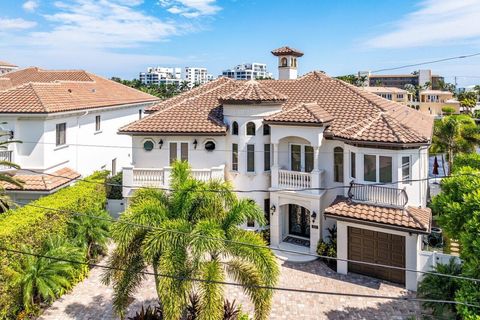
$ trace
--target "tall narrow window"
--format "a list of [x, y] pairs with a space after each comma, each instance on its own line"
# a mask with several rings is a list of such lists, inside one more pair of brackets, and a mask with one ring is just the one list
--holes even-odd
[[309, 172], [313, 171], [314, 161], [313, 147], [311, 146], [305, 146], [304, 149], [305, 158], [304, 163], [305, 161], [304, 168], [305, 172]]
[[291, 146], [291, 150], [290, 154], [291, 158], [291, 170], [294, 171], [301, 171], [301, 145], [297, 145], [293, 144]]
[[232, 135], [238, 135], [238, 130], [239, 132], [238, 125], [238, 124], [235, 120], [232, 124]]
[[172, 165], [177, 159], [177, 143], [175, 142], [171, 142], [169, 145], [169, 153], [170, 165]]
[[66, 145], [66, 123], [58, 123], [60, 124], [56, 124], [56, 146]]
[[[254, 219], [249, 218], [247, 221], [247, 227], [253, 227], [251, 228], [255, 227], [255, 223]], [[247, 200], [251, 203], [255, 203], [254, 200], [251, 199]]]
[[113, 176], [117, 174], [117, 159], [115, 158], [116, 159], [112, 159], [111, 170], [111, 175]]
[[344, 180], [343, 176], [344, 158], [343, 148], [339, 147], [335, 147], [334, 150], [334, 181], [337, 182], [343, 182]]
[[356, 154], [353, 152], [351, 152], [350, 155], [350, 175], [352, 178], [356, 178]]
[[98, 131], [96, 132], [100, 131], [101, 127], [101, 116], [99, 115], [98, 114], [95, 118], [95, 131]]
[[247, 135], [254, 136], [256, 132], [256, 128], [254, 123], [252, 122], [248, 122], [246, 126], [246, 133]]
[[388, 183], [392, 182], [392, 157], [383, 156], [379, 156], [379, 171], [380, 175], [379, 179], [381, 183]]
[[374, 155], [364, 155], [364, 179], [365, 181], [376, 182], [376, 156]]
[[238, 171], [238, 144], [232, 144], [232, 170], [234, 171]]
[[268, 124], [264, 124], [263, 127], [263, 135], [270, 135], [270, 126]]
[[264, 144], [264, 171], [270, 171], [271, 165], [271, 145], [269, 144]]
[[270, 223], [270, 199], [264, 199], [264, 215], [268, 226]]
[[247, 172], [255, 172], [255, 145], [251, 144], [247, 144]]
[[181, 161], [188, 161], [188, 143], [181, 143], [181, 151], [180, 149], [181, 155]]
[[410, 156], [403, 156], [402, 159], [402, 179], [404, 183], [409, 183], [410, 178], [411, 174], [410, 175], [411, 169], [410, 160]]
[[139, 120], [142, 119], [142, 109], [140, 109], [138, 110]]

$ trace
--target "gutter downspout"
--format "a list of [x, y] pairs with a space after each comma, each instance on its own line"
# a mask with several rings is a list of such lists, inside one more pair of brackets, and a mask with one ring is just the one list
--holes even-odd
[[77, 117], [77, 124], [76, 141], [75, 152], [76, 156], [75, 163], [75, 171], [78, 172], [79, 172], [78, 168], [78, 164], [79, 142], [80, 122], [80, 118], [87, 116], [89, 114], [89, 110], [86, 110], [84, 114]]

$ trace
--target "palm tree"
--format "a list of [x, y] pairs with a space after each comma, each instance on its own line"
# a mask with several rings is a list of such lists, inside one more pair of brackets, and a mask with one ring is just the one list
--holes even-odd
[[434, 127], [434, 132], [430, 151], [434, 153], [446, 153], [448, 165], [448, 175], [450, 175], [454, 156], [459, 153], [469, 153], [474, 152], [475, 148], [480, 142], [480, 130], [471, 117], [464, 115], [451, 115], [436, 121]]
[[[11, 184], [17, 186], [21, 188], [23, 187], [23, 182], [13, 177], [8, 173], [0, 172], [0, 213], [6, 211], [15, 205], [11, 200], [9, 196], [5, 192], [5, 190], [2, 183], [6, 183]], [[21, 143], [21, 141], [8, 139], [10, 138], [10, 133], [0, 133], [0, 151], [4, 151], [8, 149], [8, 145], [14, 143]], [[20, 169], [20, 167], [14, 163], [4, 160], [0, 160], [0, 167], [9, 167], [15, 169]]]
[[[230, 278], [244, 285], [244, 291], [252, 301], [255, 308], [255, 319], [267, 319], [271, 306], [272, 290], [255, 288], [255, 286], [274, 286], [278, 281], [279, 270], [275, 257], [270, 249], [243, 245], [238, 242], [261, 246], [267, 245], [259, 234], [243, 230], [240, 226], [250, 220], [255, 220], [261, 224], [266, 222], [261, 209], [251, 199], [237, 199], [229, 183], [217, 181], [203, 182], [193, 179], [187, 163], [178, 162], [173, 165], [171, 184], [171, 193], [150, 189], [139, 190], [134, 196], [129, 208], [112, 228], [112, 236], [116, 244], [116, 248], [109, 260], [109, 266], [125, 270], [107, 270], [104, 276], [104, 282], [108, 284], [112, 283], [114, 290], [114, 308], [122, 317], [132, 294], [140, 286], [143, 276], [139, 273], [150, 267], [154, 270], [158, 298], [163, 306], [165, 319], [178, 320], [188, 304], [190, 294], [194, 293], [198, 295], [201, 308], [199, 319], [221, 319], [225, 297], [224, 286], [218, 283]], [[146, 225], [150, 228], [132, 228], [132, 223]], [[184, 280], [193, 278], [202, 279], [209, 282], [199, 282]]]
[[[107, 212], [99, 208], [98, 209], [88, 214], [89, 216], [75, 216], [69, 221], [69, 233], [71, 234], [71, 238], [86, 248], [86, 256], [88, 260], [95, 258], [100, 253], [105, 251], [109, 235], [110, 222], [108, 220], [110, 217]], [[95, 218], [89, 217], [92, 216]]]
[[[420, 298], [436, 300], [447, 300], [451, 301], [455, 300], [455, 294], [459, 287], [459, 281], [454, 278], [445, 278], [447, 277], [431, 274], [427, 274], [420, 283], [418, 289], [418, 294]], [[455, 305], [451, 304], [443, 304], [439, 303], [425, 302], [422, 307], [431, 309], [434, 317], [445, 317], [449, 319], [457, 319]], [[457, 276], [462, 274], [462, 266], [456, 262], [454, 258], [451, 258], [448, 264], [438, 264], [433, 271], [443, 274]]]
[[181, 82], [179, 86], [180, 91], [186, 91], [190, 89], [189, 82], [185, 80]]
[[[76, 264], [64, 261], [55, 260], [47, 258], [25, 255], [19, 264], [13, 269], [14, 284], [19, 286], [21, 289], [23, 306], [28, 313], [34, 305], [42, 301], [51, 301], [61, 294], [66, 290], [71, 289], [73, 279], [84, 271]], [[77, 261], [84, 261], [84, 251], [68, 243], [63, 239], [59, 237], [55, 237], [47, 240], [42, 249], [40, 254], [46, 256]], [[23, 247], [23, 251], [34, 253], [32, 248]]]

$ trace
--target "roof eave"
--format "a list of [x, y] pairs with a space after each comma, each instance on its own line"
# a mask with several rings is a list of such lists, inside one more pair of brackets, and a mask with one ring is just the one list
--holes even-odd
[[423, 142], [406, 143], [400, 142], [392, 142], [372, 141], [360, 140], [350, 139], [339, 137], [331, 133], [325, 133], [324, 136], [326, 139], [342, 141], [346, 143], [353, 143], [357, 144], [377, 146], [394, 147], [400, 147], [411, 148], [431, 145], [431, 141]]
[[171, 132], [151, 131], [119, 131], [116, 133], [120, 135], [141, 136], [151, 135], [158, 136], [211, 136], [225, 136], [227, 132], [226, 131], [222, 132]]

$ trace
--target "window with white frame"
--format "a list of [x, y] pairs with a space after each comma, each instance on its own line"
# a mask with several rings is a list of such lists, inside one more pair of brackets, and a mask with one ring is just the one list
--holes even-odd
[[66, 145], [66, 123], [58, 123], [60, 124], [56, 124], [56, 146]]
[[264, 171], [270, 171], [271, 167], [271, 145], [269, 144], [264, 144]]
[[313, 171], [314, 160], [314, 156], [313, 147], [308, 145], [290, 144], [290, 170], [294, 171], [309, 172]]
[[404, 183], [410, 183], [407, 181], [411, 179], [411, 160], [410, 156], [402, 156], [402, 181], [404, 181]]
[[95, 118], [95, 131], [97, 132], [101, 130], [101, 116], [99, 115], [98, 114]]
[[189, 146], [188, 142], [170, 142], [169, 145], [169, 154], [170, 164], [173, 164], [176, 160], [183, 161], [188, 161], [188, 150]]
[[350, 174], [351, 178], [356, 178], [356, 154], [353, 152], [351, 152], [350, 155]]
[[393, 174], [392, 157], [386, 156], [380, 156], [364, 154], [364, 181], [386, 183], [392, 182]]
[[232, 170], [234, 171], [238, 171], [238, 144], [232, 144]]
[[335, 147], [334, 150], [334, 182], [343, 182], [344, 180], [343, 172], [344, 164], [344, 153], [343, 148], [339, 147]]
[[255, 172], [255, 145], [253, 144], [247, 144], [247, 172]]

